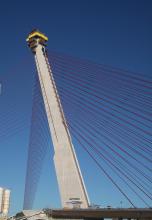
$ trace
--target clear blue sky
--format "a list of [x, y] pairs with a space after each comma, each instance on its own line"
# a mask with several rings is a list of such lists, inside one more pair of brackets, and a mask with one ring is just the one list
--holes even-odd
[[[8, 187], [12, 189], [11, 209], [12, 214], [22, 209], [27, 153], [28, 138], [29, 130], [24, 128], [19, 134], [18, 127], [13, 129], [8, 129], [7, 133], [15, 133], [14, 136], [6, 134], [6, 129], [9, 124], [15, 119], [22, 129], [24, 124], [28, 129], [30, 122], [31, 104], [32, 79], [34, 68], [34, 62], [33, 57], [26, 44], [25, 39], [29, 32], [34, 28], [38, 28], [47, 34], [49, 38], [48, 48], [80, 57], [89, 59], [100, 63], [107, 64], [117, 67], [143, 73], [146, 75], [151, 75], [152, 65], [151, 56], [152, 58], [152, 2], [149, 0], [86, 0], [70, 0], [22, 1], [2, 1], [0, 7], [0, 30], [1, 49], [0, 58], [1, 62], [0, 69], [0, 81], [2, 84], [2, 93], [0, 97], [0, 128], [4, 133], [4, 138], [0, 137], [0, 146], [1, 150], [0, 159], [0, 171], [1, 175], [0, 182], [0, 186]], [[108, 205], [119, 206], [119, 201], [115, 202], [115, 192], [113, 188], [106, 179], [99, 178], [97, 173], [94, 177], [94, 183], [90, 171], [94, 172], [91, 161], [87, 169], [81, 157], [80, 158], [85, 173], [86, 183], [92, 201], [100, 204], [104, 206]], [[40, 184], [40, 188], [35, 206], [37, 208], [42, 207], [59, 206], [59, 201], [52, 159], [48, 154], [48, 159], [45, 164], [43, 173]], [[106, 187], [103, 189], [102, 180]], [[124, 200], [120, 195], [120, 201]], [[25, 117], [24, 123], [22, 119]]]

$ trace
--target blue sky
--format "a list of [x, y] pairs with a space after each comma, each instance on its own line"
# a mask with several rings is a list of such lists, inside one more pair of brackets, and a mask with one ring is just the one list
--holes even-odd
[[[151, 26], [152, 20], [152, 2], [149, 0], [114, 0], [73, 0], [35, 1], [15, 1], [2, 1], [0, 8], [1, 46], [0, 61], [1, 59], [0, 77], [0, 81], [2, 85], [2, 93], [0, 97], [0, 117], [2, 122], [0, 127], [5, 133], [4, 138], [0, 138], [0, 146], [1, 150], [0, 159], [0, 171], [1, 175], [0, 182], [1, 186], [12, 188], [11, 213], [14, 213], [22, 209], [27, 153], [28, 140], [31, 109], [31, 100], [33, 73], [35, 69], [33, 56], [27, 46], [25, 40], [29, 32], [34, 28], [38, 28], [47, 34], [49, 38], [48, 48], [59, 52], [63, 52], [69, 54], [82, 58], [86, 58], [97, 62], [123, 68], [142, 73], [146, 75], [151, 75], [152, 65], [151, 59], [152, 51], [152, 30]], [[104, 206], [108, 205], [119, 206], [119, 201], [115, 202], [115, 194], [108, 181], [103, 178], [105, 189], [101, 185], [102, 181], [98, 174], [94, 176], [94, 181], [93, 183], [91, 173], [93, 165], [91, 161], [86, 167], [79, 148], [78, 151], [85, 175], [87, 187], [92, 201], [100, 204]], [[44, 165], [42, 176], [40, 183], [40, 189], [38, 193], [36, 202], [35, 207], [47, 207], [59, 205], [58, 190], [56, 184], [55, 174], [53, 169], [52, 154], [47, 156], [48, 159]], [[97, 193], [95, 192], [93, 184], [96, 183]], [[11, 129], [11, 122], [14, 127]]]

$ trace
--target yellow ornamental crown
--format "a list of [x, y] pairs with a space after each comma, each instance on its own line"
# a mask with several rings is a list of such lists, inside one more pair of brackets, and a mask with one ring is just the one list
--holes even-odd
[[48, 37], [44, 35], [44, 34], [37, 30], [33, 30], [29, 35], [26, 40], [28, 42], [34, 38], [39, 38], [45, 41], [48, 41]]

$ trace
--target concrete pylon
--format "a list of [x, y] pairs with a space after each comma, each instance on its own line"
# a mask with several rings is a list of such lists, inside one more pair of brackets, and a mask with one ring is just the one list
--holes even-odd
[[72, 143], [69, 131], [66, 122], [61, 104], [51, 70], [47, 56], [46, 49], [46, 43], [48, 39], [45, 35], [35, 29], [34, 31], [30, 33], [27, 39], [28, 44], [34, 54], [37, 69], [40, 83], [43, 97], [47, 116], [51, 134], [53, 144], [54, 148], [54, 161], [55, 167], [59, 188], [62, 203], [62, 207], [66, 207], [70, 208], [74, 205], [81, 205], [81, 208], [87, 208], [89, 204], [89, 201], [87, 193], [78, 162]]

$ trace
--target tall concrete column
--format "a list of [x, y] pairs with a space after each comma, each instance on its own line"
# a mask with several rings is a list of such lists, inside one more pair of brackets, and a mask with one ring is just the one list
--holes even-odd
[[81, 208], [87, 208], [89, 204], [89, 200], [78, 162], [71, 139], [69, 131], [66, 122], [61, 104], [53, 77], [52, 73], [46, 53], [46, 47], [47, 37], [43, 34], [36, 30], [31, 33], [30, 34], [27, 39], [28, 44], [34, 54], [37, 69], [40, 83], [46, 111], [47, 116], [54, 148], [54, 161], [55, 167], [59, 188], [61, 198], [62, 206], [65, 207], [71, 207], [72, 203], [75, 199], [76, 204], [81, 204]]

